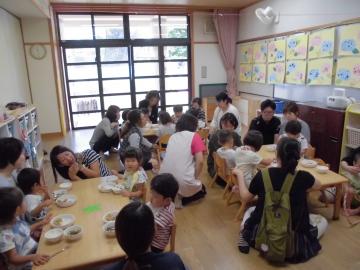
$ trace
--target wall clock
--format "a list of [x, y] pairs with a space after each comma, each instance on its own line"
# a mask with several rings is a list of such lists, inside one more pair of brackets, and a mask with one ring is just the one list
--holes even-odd
[[45, 58], [47, 51], [45, 46], [41, 44], [33, 44], [35, 45], [31, 45], [30, 49], [30, 53], [31, 57], [37, 60], [41, 60], [41, 59]]

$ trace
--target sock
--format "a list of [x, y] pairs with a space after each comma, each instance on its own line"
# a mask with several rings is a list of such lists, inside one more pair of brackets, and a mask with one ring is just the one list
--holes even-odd
[[239, 233], [238, 245], [237, 243], [239, 251], [242, 253], [248, 254], [249, 253], [250, 247], [246, 240], [243, 237], [242, 232]]

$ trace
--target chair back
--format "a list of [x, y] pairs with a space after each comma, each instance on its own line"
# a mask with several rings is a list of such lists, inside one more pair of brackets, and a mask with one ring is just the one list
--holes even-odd
[[158, 142], [159, 146], [159, 152], [165, 152], [167, 147], [168, 142], [171, 136], [170, 134], [166, 134], [160, 137]]
[[223, 180], [227, 181], [228, 176], [231, 175], [228, 170], [226, 163], [226, 160], [220, 157], [217, 153], [218, 152], [214, 152], [213, 154], [215, 171], [217, 175], [218, 176], [222, 178]]
[[176, 232], [177, 226], [174, 220], [174, 223], [171, 228], [170, 241], [170, 252], [174, 252], [175, 250], [175, 246]]

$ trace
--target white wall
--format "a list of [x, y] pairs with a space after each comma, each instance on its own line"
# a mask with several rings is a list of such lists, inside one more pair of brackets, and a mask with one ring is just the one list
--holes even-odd
[[[219, 50], [219, 46], [217, 42], [217, 38], [216, 33], [209, 34], [205, 34], [204, 28], [205, 22], [211, 17], [211, 13], [195, 12], [193, 16], [193, 27], [194, 33], [193, 37], [194, 49], [194, 55], [192, 56], [194, 59], [194, 69], [192, 73], [194, 77], [195, 85], [195, 96], [199, 96], [199, 84], [205, 84], [226, 83], [227, 79], [226, 74], [221, 58]], [[206, 67], [207, 73], [205, 78], [201, 78], [201, 67]]]
[[[39, 121], [42, 133], [56, 133], [61, 131], [60, 125], [59, 110], [58, 102], [56, 92], [56, 84], [54, 74], [54, 69], [51, 49], [48, 23], [48, 19], [22, 19], [23, 33], [29, 72], [30, 85], [32, 92], [34, 105], [38, 108], [39, 116]], [[30, 47], [35, 43], [43, 43], [47, 51], [45, 59], [38, 60], [31, 57], [30, 52]]]
[[14, 101], [18, 101], [30, 103], [31, 101], [26, 66], [23, 44], [20, 23], [18, 19], [4, 10], [0, 8], [0, 84], [1, 82], [0, 91], [0, 105], [4, 105], [9, 102]]

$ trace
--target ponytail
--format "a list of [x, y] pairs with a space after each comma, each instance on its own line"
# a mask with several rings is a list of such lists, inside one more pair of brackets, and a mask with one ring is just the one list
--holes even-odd
[[295, 171], [298, 164], [298, 160], [300, 159], [300, 143], [296, 140], [285, 137], [286, 138], [282, 138], [278, 144], [277, 149], [277, 155], [281, 162], [281, 169], [287, 173], [295, 174]]

